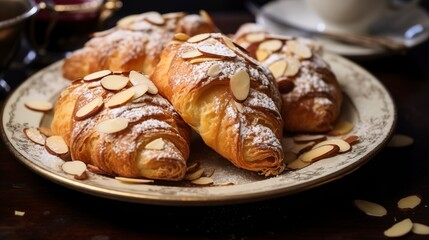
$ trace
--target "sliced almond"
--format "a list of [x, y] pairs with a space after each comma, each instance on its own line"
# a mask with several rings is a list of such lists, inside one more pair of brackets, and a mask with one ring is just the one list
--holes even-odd
[[105, 133], [109, 134], [119, 132], [127, 128], [128, 126], [128, 120], [124, 118], [115, 118], [111, 119], [105, 120], [97, 124], [96, 127], [97, 131], [101, 133]]
[[357, 208], [362, 211], [366, 214], [370, 216], [374, 216], [379, 217], [385, 216], [387, 214], [387, 210], [381, 205], [380, 204], [364, 200], [363, 200], [357, 199], [359, 200], [354, 200], [354, 203]]
[[156, 150], [160, 150], [164, 148], [165, 143], [163, 139], [162, 138], [158, 138], [148, 143], [145, 147], [145, 149]]
[[233, 41], [229, 38], [225, 36], [222, 36], [222, 39], [226, 46], [230, 49], [234, 51], [238, 50], [237, 49], [236, 46]]
[[168, 12], [170, 13], [166, 13], [162, 15], [164, 19], [174, 19], [181, 18], [185, 16], [185, 12]]
[[203, 53], [214, 56], [219, 57], [223, 57], [232, 58], [236, 57], [236, 55], [233, 51], [226, 47], [221, 47], [224, 45], [219, 46], [215, 45], [200, 45], [199, 47], [198, 45], [198, 50]]
[[311, 150], [301, 155], [299, 158], [301, 161], [306, 162], [313, 163], [322, 159], [328, 158], [333, 156], [337, 154], [339, 151], [339, 147], [335, 145], [325, 145], [320, 147], [311, 149]]
[[194, 172], [199, 169], [200, 165], [200, 163], [199, 162], [195, 162], [193, 163], [188, 166], [187, 167], [186, 173], [188, 173], [186, 174]]
[[422, 235], [429, 235], [429, 226], [424, 224], [418, 223], [413, 223], [413, 227], [411, 231], [415, 234]]
[[186, 173], [186, 175], [184, 177], [185, 180], [189, 180], [190, 181], [200, 178], [203, 174], [205, 169], [204, 168], [200, 168], [196, 170], [195, 171], [190, 173]]
[[312, 142], [307, 142], [303, 144], [298, 144], [294, 145], [292, 149], [291, 148], [291, 152], [296, 153], [294, 154], [300, 155], [312, 149], [312, 147], [317, 143], [314, 141], [310, 141]]
[[203, 176], [205, 177], [209, 177], [213, 176], [213, 175], [215, 171], [215, 170], [213, 167], [212, 169], [204, 171]]
[[206, 177], [201, 177], [197, 179], [196, 179], [190, 182], [197, 185], [212, 185], [214, 182], [212, 178]]
[[134, 15], [129, 15], [124, 17], [119, 20], [118, 20], [116, 25], [124, 28], [128, 27], [130, 24], [131, 23], [135, 21], [139, 15], [137, 14], [132, 14]]
[[410, 195], [399, 200], [397, 204], [398, 208], [402, 210], [412, 210], [419, 206], [421, 204], [422, 200], [421, 196], [415, 195]]
[[355, 135], [352, 135], [347, 137], [343, 140], [349, 143], [351, 145], [356, 144], [360, 140], [359, 136]]
[[268, 67], [273, 74], [273, 75], [276, 79], [280, 77], [284, 74], [287, 67], [287, 63], [286, 61], [282, 59], [283, 60], [276, 61], [268, 66]]
[[412, 221], [408, 218], [407, 218], [403, 220], [399, 222], [398, 222], [392, 226], [388, 229], [384, 231], [384, 235], [387, 237], [400, 237], [405, 235], [411, 231], [413, 227], [413, 225]]
[[216, 57], [203, 57], [201, 58], [194, 58], [190, 60], [189, 61], [189, 62], [194, 64], [195, 63], [207, 62], [212, 61], [218, 61], [222, 60], [222, 58]]
[[50, 128], [44, 127], [40, 127], [36, 128], [40, 131], [40, 133], [47, 137], [54, 135], [54, 134]]
[[166, 22], [165, 21], [161, 14], [157, 12], [154, 11], [152, 12], [145, 13], [145, 20], [155, 25], [162, 25]]
[[15, 216], [23, 216], [26, 214], [24, 213], [26, 212], [22, 211], [15, 210], [14, 212]]
[[347, 142], [341, 139], [329, 139], [331, 140], [327, 140], [317, 143], [314, 147], [313, 145], [313, 149], [326, 145], [335, 145], [339, 147], [339, 153], [342, 153], [347, 152], [351, 150], [351, 145]]
[[208, 69], [207, 74], [210, 78], [211, 77], [215, 78], [216, 77], [222, 72], [222, 70], [219, 64], [214, 64]]
[[53, 107], [53, 105], [51, 102], [43, 101], [29, 101], [31, 102], [26, 102], [25, 105], [28, 109], [35, 111], [42, 112], [46, 112], [50, 111]]
[[97, 97], [82, 107], [77, 111], [76, 112], [74, 118], [79, 121], [80, 120], [82, 120], [94, 115], [95, 114], [102, 108], [103, 104], [103, 98], [99, 96]]
[[301, 65], [300, 61], [294, 58], [288, 58], [287, 62], [288, 62], [287, 68], [286, 69], [284, 75], [288, 77], [292, 77], [298, 74], [299, 70], [300, 72]]
[[336, 123], [335, 124], [332, 130], [328, 132], [328, 135], [335, 136], [344, 135], [352, 131], [353, 129], [353, 125], [351, 122], [347, 121], [343, 120], [345, 121], [340, 121]]
[[389, 147], [395, 147], [399, 148], [400, 147], [404, 147], [412, 145], [414, 141], [414, 139], [409, 136], [401, 134], [394, 134], [393, 136], [387, 145]]
[[233, 43], [234, 46], [236, 46], [235, 49], [236, 52], [245, 59], [252, 64], [256, 66], [258, 66], [261, 64], [258, 61], [248, 55], [245, 50], [243, 50], [241, 49], [243, 48], [238, 45], [236, 45]]
[[49, 153], [54, 154], [52, 155], [61, 156], [59, 157], [66, 155], [69, 151], [69, 149], [63, 138], [60, 136], [51, 136], [47, 138], [46, 137], [45, 146], [45, 147]]
[[259, 33], [250, 33], [246, 35], [245, 36], [245, 40], [248, 42], [252, 43], [256, 42], [260, 42], [264, 40], [265, 38], [265, 33], [261, 33], [257, 32]]
[[264, 49], [269, 51], [270, 52], [275, 52], [280, 50], [283, 46], [283, 42], [277, 39], [270, 39], [272, 40], [267, 40], [263, 42], [259, 45], [259, 49]]
[[112, 71], [110, 70], [100, 70], [102, 71], [98, 71], [85, 76], [83, 79], [85, 81], [93, 81], [98, 80], [108, 75], [112, 74]]
[[307, 59], [312, 57], [312, 54], [311, 49], [304, 44], [300, 42], [292, 40], [291, 41], [287, 41], [286, 45], [287, 45], [288, 50], [290, 50], [290, 51], [298, 56], [303, 59]]
[[184, 33], [177, 33], [174, 35], [174, 39], [176, 40], [183, 41], [187, 41], [189, 39], [189, 35], [188, 35]]
[[143, 84], [147, 85], [148, 89], [147, 91], [151, 94], [156, 94], [158, 93], [158, 89], [152, 81], [144, 75], [136, 71], [131, 71], [129, 75], [129, 78], [131, 82], [134, 86], [136, 85]]
[[134, 98], [135, 93], [135, 89], [133, 88], [129, 88], [125, 90], [124, 90], [113, 95], [105, 104], [106, 107], [110, 108], [114, 108], [120, 106], [121, 106], [129, 101]]
[[257, 49], [255, 53], [256, 57], [256, 58], [259, 62], [263, 62], [264, 61], [270, 56], [270, 52], [264, 49]]
[[244, 111], [244, 107], [241, 103], [234, 101], [233, 101], [236, 108], [238, 112], [243, 113]]
[[85, 170], [82, 174], [78, 175], [74, 175], [74, 179], [79, 180], [83, 180], [88, 179], [88, 175], [86, 171]]
[[24, 128], [24, 133], [28, 139], [37, 144], [43, 146], [45, 143], [46, 137], [42, 134], [41, 134], [39, 130], [35, 128]]
[[80, 175], [84, 173], [86, 171], [87, 167], [85, 163], [81, 161], [77, 160], [73, 160], [75, 161], [68, 161], [64, 162], [61, 166], [63, 171], [69, 174], [74, 175]]
[[277, 82], [278, 86], [279, 92], [283, 94], [286, 94], [290, 92], [294, 89], [295, 85], [295, 83], [293, 81], [285, 79], [282, 80]]
[[107, 90], [116, 91], [118, 91], [122, 89], [128, 84], [129, 80], [129, 78], [121, 75], [110, 75], [106, 76], [101, 79], [101, 86]]
[[200, 42], [210, 37], [212, 35], [209, 33], [201, 33], [203, 34], [199, 34], [192, 37], [187, 40], [187, 42], [191, 43], [195, 43]]
[[319, 134], [299, 134], [301, 135], [297, 135], [293, 136], [293, 138], [294, 142], [299, 143], [311, 142], [313, 141], [318, 142], [323, 141], [327, 139], [325, 135]]
[[248, 74], [245, 70], [241, 69], [231, 76], [230, 81], [230, 88], [234, 97], [237, 101], [241, 102], [245, 100], [249, 94], [250, 90], [250, 78]]
[[308, 166], [312, 163], [308, 162], [305, 162], [301, 161], [299, 158], [291, 162], [287, 163], [286, 167], [291, 170], [298, 170]]
[[151, 179], [132, 178], [124, 177], [120, 177], [118, 176], [116, 177], [115, 178], [115, 179], [124, 183], [135, 183], [137, 184], [142, 183], [140, 184], [152, 183], [155, 181]]
[[151, 31], [153, 27], [153, 24], [152, 24], [147, 21], [137, 21], [129, 24], [126, 28], [133, 31]]
[[129, 89], [133, 89], [134, 91], [134, 97], [133, 95], [132, 99], [136, 99], [142, 96], [147, 92], [148, 92], [148, 88], [149, 89], [147, 85], [145, 84], [141, 84], [139, 85], [133, 86]]
[[198, 57], [203, 56], [203, 53], [196, 49], [192, 50], [186, 52], [181, 55], [182, 58], [185, 59], [190, 59]]

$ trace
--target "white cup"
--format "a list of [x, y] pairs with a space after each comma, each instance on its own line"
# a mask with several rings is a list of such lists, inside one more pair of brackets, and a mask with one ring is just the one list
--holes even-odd
[[363, 34], [368, 33], [370, 27], [387, 15], [398, 14], [415, 5], [420, 1], [418, 0], [305, 0], [309, 10], [313, 11], [323, 22], [322, 29], [324, 26], [326, 30], [337, 32], [359, 34]]

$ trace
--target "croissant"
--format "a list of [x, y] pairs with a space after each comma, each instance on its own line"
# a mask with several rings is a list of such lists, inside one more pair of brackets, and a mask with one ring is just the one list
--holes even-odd
[[157, 86], [161, 94], [167, 98], [186, 122], [200, 135], [205, 143], [236, 166], [245, 169], [267, 176], [278, 175], [284, 170], [283, 153], [281, 142], [282, 136], [282, 120], [279, 110], [281, 106], [281, 99], [272, 74], [265, 68], [246, 54], [227, 37], [219, 33], [208, 33], [194, 36], [184, 41], [172, 41], [164, 50], [161, 55], [161, 60], [151, 76], [151, 78]]
[[256, 59], [271, 70], [276, 80], [283, 99], [283, 107], [281, 111], [284, 123], [284, 130], [292, 132], [304, 132], [308, 133], [317, 132], [325, 132], [331, 130], [335, 121], [339, 117], [343, 98], [340, 86], [335, 75], [328, 64], [322, 57], [322, 47], [309, 39], [283, 36], [271, 34], [267, 32], [259, 25], [251, 23], [247, 23], [240, 27], [234, 37], [234, 40], [249, 52], [249, 55]]
[[109, 69], [113, 71], [126, 71], [135, 70], [147, 74], [151, 73], [159, 60], [159, 54], [165, 46], [173, 37], [176, 32], [183, 32], [189, 35], [193, 35], [205, 32], [214, 32], [218, 31], [210, 17], [205, 11], [201, 11], [200, 15], [192, 14], [187, 15], [183, 12], [162, 14], [155, 12], [146, 12], [141, 14], [128, 16], [118, 21], [117, 26], [105, 31], [94, 33], [91, 39], [85, 43], [84, 47], [73, 52], [66, 57], [62, 69], [63, 77], [70, 80], [81, 78], [93, 72], [105, 69]]
[[186, 162], [189, 156], [190, 134], [190, 129], [177, 113], [169, 102], [157, 93], [157, 88], [143, 75], [134, 71], [114, 75], [110, 70], [103, 70], [86, 76], [82, 79], [74, 81], [69, 87], [62, 91], [55, 107], [55, 111], [51, 127], [54, 134], [62, 136], [70, 149], [72, 159], [79, 160], [97, 167], [108, 174], [115, 176], [156, 179], [177, 181], [182, 179], [186, 172]]

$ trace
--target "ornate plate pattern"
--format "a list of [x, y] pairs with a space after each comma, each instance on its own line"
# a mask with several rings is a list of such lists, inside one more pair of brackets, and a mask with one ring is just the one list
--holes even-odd
[[[145, 184], [126, 184], [111, 178], [90, 173], [87, 180], [77, 180], [60, 170], [63, 160], [48, 153], [43, 146], [37, 145], [29, 141], [22, 131], [26, 127], [49, 126], [52, 114], [45, 114], [31, 111], [24, 107], [24, 103], [33, 100], [46, 100], [54, 103], [61, 91], [70, 83], [61, 77], [61, 69], [62, 61], [53, 64], [33, 75], [14, 91], [5, 103], [2, 114], [2, 137], [12, 153], [23, 163], [38, 174], [54, 182], [79, 191], [103, 197], [125, 201], [162, 205], [218, 205], [259, 200], [291, 194], [318, 186], [342, 177], [356, 169], [370, 159], [386, 144], [392, 133], [396, 120], [396, 114], [393, 102], [389, 94], [382, 84], [369, 73], [357, 65], [337, 55], [326, 54], [325, 59], [329, 62], [339, 81], [346, 96], [341, 117], [353, 123], [354, 127], [352, 134], [358, 135], [361, 139], [350, 152], [316, 162], [305, 168], [295, 171], [286, 171], [279, 176], [266, 179], [253, 173], [238, 169], [222, 158], [203, 144], [201, 140], [196, 136], [192, 139], [191, 154], [191, 160], [201, 161], [203, 168], [214, 170], [213, 178], [216, 183], [231, 182], [235, 185], [195, 187], [185, 183], [168, 184], [164, 183]], [[284, 140], [287, 146], [292, 140], [286, 136]]]

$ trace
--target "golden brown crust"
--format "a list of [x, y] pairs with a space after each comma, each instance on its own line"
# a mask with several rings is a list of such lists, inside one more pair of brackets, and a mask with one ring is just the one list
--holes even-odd
[[[186, 172], [186, 162], [189, 156], [190, 128], [186, 125], [167, 100], [159, 95], [146, 94], [133, 100], [113, 108], [107, 108], [106, 104], [116, 92], [104, 89], [98, 80], [91, 82], [77, 81], [69, 87], [63, 91], [55, 107], [55, 112], [51, 127], [54, 133], [63, 137], [70, 148], [72, 159], [95, 165], [105, 172], [115, 176], [169, 180], [181, 180]], [[102, 133], [97, 128], [98, 124], [106, 119], [127, 118], [128, 125], [124, 130], [112, 133]], [[100, 111], [81, 119], [75, 117], [76, 112], [98, 96], [102, 96], [104, 104]], [[147, 149], [145, 145], [158, 138], [162, 139], [164, 143], [162, 149]], [[131, 87], [130, 83], [121, 91]]]
[[[259, 25], [249, 23], [241, 26], [234, 37], [235, 41], [247, 50], [251, 56], [257, 59], [267, 67], [273, 69], [273, 64], [279, 61], [286, 61], [286, 68], [294, 64], [298, 66], [296, 73], [287, 75], [287, 73], [281, 74], [274, 73], [282, 95], [283, 102], [282, 115], [284, 123], [284, 130], [294, 132], [304, 132], [308, 133], [317, 132], [325, 132], [331, 130], [340, 113], [342, 101], [342, 93], [338, 82], [328, 63], [324, 61], [321, 55], [322, 48], [314, 42], [307, 39], [276, 35], [268, 33]], [[282, 44], [280, 48], [272, 52], [261, 50], [261, 44], [269, 40], [280, 40]], [[303, 56], [297, 55], [289, 42], [292, 42], [299, 47], [303, 46], [305, 52]]]
[[141, 14], [129, 16], [120, 20], [114, 28], [101, 32], [95, 33], [91, 39], [84, 46], [84, 47], [73, 52], [67, 56], [64, 62], [62, 70], [63, 76], [67, 79], [71, 80], [83, 77], [89, 73], [105, 69], [110, 69], [113, 71], [127, 71], [134, 70], [149, 74], [152, 72], [159, 60], [159, 55], [164, 47], [173, 37], [175, 33], [182, 32], [191, 36], [197, 34], [204, 32], [214, 32], [218, 30], [212, 21], [199, 15], [187, 15], [183, 13], [170, 13], [162, 15], [156, 12], [147, 12]]
[[[151, 77], [160, 91], [173, 105], [184, 120], [200, 134], [205, 143], [238, 167], [257, 172], [267, 176], [280, 174], [284, 169], [282, 143], [282, 121], [279, 110], [281, 106], [281, 99], [273, 78], [268, 70], [252, 59], [235, 46], [227, 43], [230, 39], [220, 34], [210, 34], [208, 38], [197, 42], [172, 42], [164, 50], [161, 56], [161, 60]], [[239, 103], [235, 100], [230, 87], [231, 77], [240, 71], [244, 71], [249, 76], [250, 82], [249, 94], [245, 100]], [[198, 49], [203, 51], [202, 56], [189, 59], [183, 59], [182, 54]], [[214, 67], [221, 70], [211, 75], [207, 72]]]

